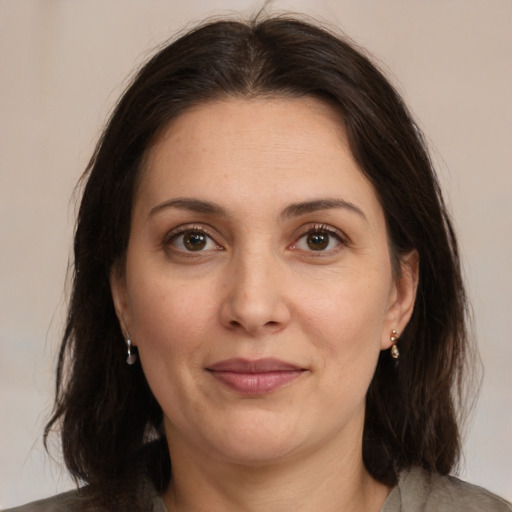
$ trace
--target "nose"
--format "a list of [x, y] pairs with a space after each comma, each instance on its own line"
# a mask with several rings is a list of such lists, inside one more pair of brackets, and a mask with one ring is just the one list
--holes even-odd
[[236, 330], [254, 336], [279, 331], [286, 327], [290, 320], [290, 310], [289, 305], [285, 298], [285, 281], [283, 272], [275, 257], [270, 255], [254, 254], [238, 257], [232, 264], [228, 271], [226, 292], [221, 305], [220, 311], [221, 321], [223, 325], [231, 330]]

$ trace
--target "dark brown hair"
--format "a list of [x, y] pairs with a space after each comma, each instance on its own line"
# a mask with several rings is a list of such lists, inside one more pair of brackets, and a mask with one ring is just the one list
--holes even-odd
[[162, 411], [150, 391], [140, 365], [126, 366], [124, 339], [114, 311], [108, 277], [113, 266], [123, 262], [129, 236], [131, 208], [145, 153], [168, 122], [192, 106], [224, 97], [286, 96], [291, 97], [311, 96], [322, 99], [341, 113], [353, 156], [366, 177], [372, 182], [382, 205], [389, 230], [389, 242], [395, 261], [414, 248], [419, 253], [420, 273], [416, 304], [410, 321], [400, 338], [400, 364], [396, 368], [387, 353], [382, 353], [368, 393], [362, 455], [368, 471], [381, 482], [393, 485], [400, 470], [417, 465], [446, 475], [459, 460], [460, 440], [457, 415], [467, 343], [465, 298], [455, 237], [420, 130], [412, 119], [398, 94], [367, 56], [343, 38], [313, 24], [288, 17], [273, 17], [252, 22], [218, 21], [198, 27], [162, 49], [142, 67], [114, 110], [84, 176], [85, 184], [76, 227], [74, 247], [74, 269], [69, 314], [59, 357], [55, 409], [45, 432], [45, 440], [53, 426], [60, 426], [64, 459], [73, 477], [104, 490], [111, 484], [123, 479], [134, 458], [150, 442], [157, 457], [152, 463], [154, 484], [162, 491], [170, 479], [170, 463], [162, 427]]

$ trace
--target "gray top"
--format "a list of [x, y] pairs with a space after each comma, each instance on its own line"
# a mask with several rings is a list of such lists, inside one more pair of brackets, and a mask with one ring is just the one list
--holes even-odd
[[[512, 512], [511, 504], [486, 490], [462, 481], [456, 478], [431, 474], [418, 468], [401, 473], [398, 485], [393, 488], [380, 512]], [[91, 505], [85, 502], [83, 497], [76, 490], [5, 511], [4, 512], [104, 512], [112, 510], [118, 512], [168, 512], [161, 498], [156, 492], [153, 486], [147, 481], [140, 481], [137, 487], [137, 498], [127, 500], [125, 496], [118, 496], [109, 500], [111, 503], [101, 507]]]
[[512, 504], [482, 488], [462, 481], [454, 477], [431, 474], [419, 468], [415, 468], [401, 474], [397, 485], [391, 492], [383, 506], [380, 512], [508, 512], [512, 512]]

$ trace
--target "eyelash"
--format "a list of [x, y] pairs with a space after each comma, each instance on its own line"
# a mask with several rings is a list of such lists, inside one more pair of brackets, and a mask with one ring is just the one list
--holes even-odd
[[[333, 254], [340, 250], [340, 246], [348, 246], [349, 242], [346, 237], [340, 231], [325, 224], [308, 225], [288, 248], [292, 250], [301, 250], [317, 257]], [[199, 235], [205, 235], [209, 240], [215, 244], [217, 250], [224, 250], [224, 247], [216, 241], [216, 237], [203, 225], [191, 224], [187, 224], [176, 228], [167, 234], [163, 242], [164, 247], [172, 246], [175, 241], [189, 233], [196, 233]], [[328, 244], [332, 243], [330, 238], [334, 238], [338, 242], [338, 246], [330, 249], [310, 250], [297, 248], [297, 245], [306, 237], [315, 233], [322, 234], [326, 234], [329, 238]], [[173, 247], [175, 251], [188, 256], [192, 256], [206, 252], [202, 248], [196, 251], [183, 249]]]
[[[317, 224], [308, 226], [290, 247], [292, 249], [301, 250], [297, 246], [301, 240], [310, 235], [315, 234], [324, 234], [328, 235], [329, 239], [334, 238], [339, 243], [336, 247], [329, 249], [316, 250], [312, 249], [304, 251], [310, 253], [315, 257], [319, 257], [334, 254], [341, 250], [341, 246], [348, 246], [349, 244], [347, 237], [338, 230], [326, 224]], [[327, 244], [331, 244], [330, 239]]]
[[[204, 225], [189, 224], [187, 225], [179, 226], [167, 234], [162, 244], [167, 247], [172, 245], [178, 239], [189, 233], [196, 233], [200, 235], [205, 235], [209, 240], [215, 244], [218, 250], [224, 250], [221, 244], [218, 243], [215, 238]], [[192, 256], [196, 253], [201, 253], [205, 250], [191, 251], [193, 250], [188, 251], [184, 249], [180, 249], [175, 247], [174, 250], [188, 256]]]

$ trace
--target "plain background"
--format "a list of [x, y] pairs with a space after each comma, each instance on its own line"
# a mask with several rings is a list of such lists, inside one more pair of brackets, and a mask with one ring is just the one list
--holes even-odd
[[[55, 463], [44, 454], [40, 433], [51, 408], [55, 360], [64, 317], [65, 275], [70, 251], [75, 210], [72, 193], [107, 116], [131, 74], [157, 46], [183, 28], [209, 15], [223, 15], [233, 9], [247, 17], [261, 9], [263, 1], [243, 0], [144, 0], [0, 0], [0, 487], [0, 506], [12, 506], [71, 487], [55, 450]], [[512, 261], [512, 140], [512, 2], [508, 0], [305, 0], [273, 2], [271, 10], [307, 13], [337, 26], [372, 53], [402, 93], [427, 136], [459, 234], [466, 274], [475, 314], [475, 330], [486, 374], [467, 440], [462, 476], [512, 500], [512, 342], [512, 273], [510, 268]]]

